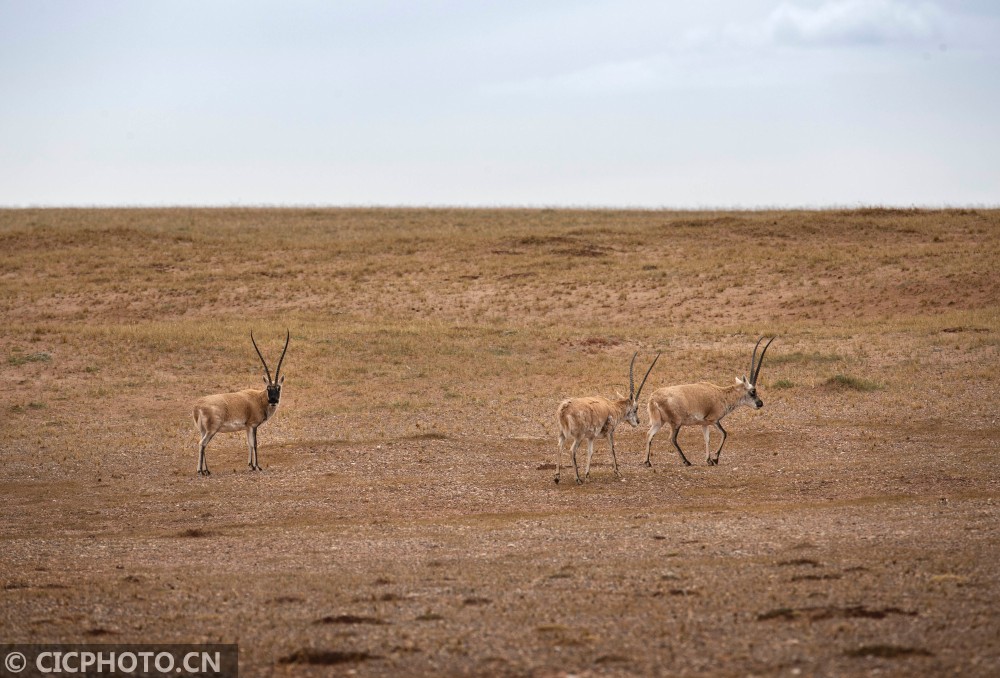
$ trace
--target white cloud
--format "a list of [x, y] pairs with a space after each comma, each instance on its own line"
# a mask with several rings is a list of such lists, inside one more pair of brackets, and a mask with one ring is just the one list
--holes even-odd
[[795, 3], [785, 2], [772, 11], [764, 25], [765, 36], [773, 43], [806, 46], [829, 46], [923, 41], [934, 38], [942, 32], [943, 13], [934, 5], [926, 2], [916, 3], [897, 0], [832, 0], [815, 7], [802, 7]]
[[[671, 37], [667, 35], [658, 49], [632, 54], [626, 58], [596, 61], [571, 70], [488, 84], [482, 88], [489, 94], [544, 96], [615, 96], [677, 88], [740, 83], [754, 85], [803, 77], [813, 78], [826, 68], [841, 72], [854, 62], [828, 53], [824, 58], [815, 53], [791, 60], [772, 49], [813, 51], [816, 47], [854, 54], [866, 60], [867, 68], [877, 68], [880, 63], [891, 62], [890, 52], [920, 44], [922, 48], [945, 41], [947, 16], [935, 3], [906, 0], [786, 0], [753, 18], [746, 15], [742, 21], [691, 26]], [[865, 47], [883, 48], [882, 59], [859, 55]]]

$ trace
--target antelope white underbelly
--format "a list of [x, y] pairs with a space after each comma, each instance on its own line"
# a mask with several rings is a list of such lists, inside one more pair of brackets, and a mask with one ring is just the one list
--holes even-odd
[[223, 433], [241, 431], [246, 429], [246, 420], [235, 420], [233, 421], [229, 421], [225, 423], [219, 428], [219, 432]]

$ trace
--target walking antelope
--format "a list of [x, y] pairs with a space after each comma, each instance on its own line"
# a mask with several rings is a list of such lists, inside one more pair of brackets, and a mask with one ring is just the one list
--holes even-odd
[[607, 437], [610, 445], [615, 477], [621, 477], [617, 464], [613, 437], [615, 428], [622, 421], [626, 421], [634, 427], [638, 426], [637, 406], [639, 396], [649, 374], [658, 359], [659, 353], [650, 366], [637, 392], [634, 387], [633, 368], [638, 352], [631, 359], [629, 376], [630, 384], [630, 395], [626, 398], [620, 397], [614, 400], [598, 396], [577, 398], [564, 400], [559, 406], [557, 412], [560, 430], [559, 441], [559, 452], [555, 482], [560, 483], [561, 459], [565, 440], [573, 440], [570, 451], [577, 483], [582, 484], [576, 460], [576, 451], [581, 441], [586, 439], [588, 443], [588, 451], [585, 470], [585, 478], [589, 479], [589, 474], [595, 439]]
[[[667, 425], [671, 431], [671, 441], [686, 466], [690, 465], [676, 440], [681, 426], [699, 425], [703, 427], [707, 464], [718, 465], [721, 451], [728, 434], [721, 424], [722, 419], [737, 408], [744, 405], [759, 409], [763, 407], [763, 402], [757, 394], [756, 385], [764, 354], [775, 337], [769, 339], [757, 358], [757, 350], [764, 339], [763, 335], [756, 343], [752, 357], [749, 377], [736, 377], [735, 384], [725, 388], [704, 382], [661, 388], [651, 393], [648, 403], [650, 426], [647, 436], [645, 466], [650, 467], [651, 441], [662, 426]], [[713, 457], [709, 448], [710, 432], [709, 426], [714, 426], [722, 435], [722, 440]]]
[[205, 452], [208, 444], [217, 433], [246, 431], [249, 454], [248, 465], [251, 470], [260, 470], [257, 454], [257, 428], [274, 415], [278, 407], [283, 379], [280, 375], [281, 366], [291, 336], [286, 330], [286, 341], [273, 380], [268, 366], [255, 342], [251, 330], [251, 340], [265, 370], [264, 380], [267, 388], [261, 390], [247, 389], [241, 391], [207, 396], [198, 400], [195, 405], [193, 415], [201, 436], [197, 471], [198, 475], [210, 475]]

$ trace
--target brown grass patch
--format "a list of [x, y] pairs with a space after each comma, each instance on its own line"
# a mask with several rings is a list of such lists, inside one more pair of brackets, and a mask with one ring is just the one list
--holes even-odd
[[355, 664], [381, 658], [368, 652], [358, 651], [321, 650], [308, 648], [298, 650], [279, 659], [278, 664], [300, 664], [322, 666], [330, 666], [344, 664]]
[[339, 624], [352, 625], [359, 624], [384, 625], [388, 622], [378, 618], [360, 615], [343, 614], [337, 615], [327, 615], [315, 621], [314, 624]]
[[904, 657], [933, 657], [934, 653], [922, 648], [880, 644], [874, 645], [865, 645], [845, 652], [846, 656], [855, 658], [864, 657], [883, 658], [892, 659]]

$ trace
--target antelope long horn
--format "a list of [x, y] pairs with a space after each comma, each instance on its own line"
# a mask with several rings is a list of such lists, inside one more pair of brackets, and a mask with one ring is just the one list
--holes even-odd
[[764, 355], [767, 349], [771, 343], [777, 337], [774, 336], [765, 344], [757, 360], [756, 371], [752, 374], [751, 379], [751, 384], [756, 385], [757, 378], [761, 367]]
[[275, 380], [277, 381], [279, 377], [280, 373], [281, 365], [287, 351], [288, 346], [290, 338], [290, 331], [286, 328], [286, 340], [283, 351], [280, 358], [276, 369], [275, 376]]
[[638, 401], [639, 396], [649, 375], [651, 372], [661, 354], [659, 352], [652, 362], [643, 379], [638, 390], [633, 399], [634, 401]]
[[638, 352], [635, 352], [631, 361], [630, 366], [630, 373], [629, 377], [630, 381], [630, 399], [633, 399], [633, 395], [635, 391], [634, 386], [633, 369], [634, 365]]
[[270, 372], [266, 362], [263, 357], [256, 343], [251, 329], [251, 339], [255, 349], [264, 367], [269, 383], [274, 383], [271, 378]]
[[764, 336], [761, 336], [758, 340], [753, 351], [750, 369], [747, 375], [752, 384], [755, 370], [757, 353], [760, 343], [764, 340]]

